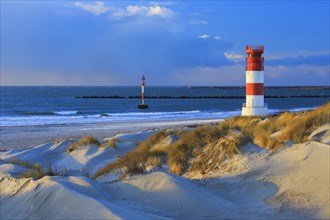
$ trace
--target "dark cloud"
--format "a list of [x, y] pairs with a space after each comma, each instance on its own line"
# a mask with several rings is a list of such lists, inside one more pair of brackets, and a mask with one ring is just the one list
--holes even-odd
[[178, 68], [184, 68], [197, 66], [204, 67], [218, 67], [231, 64], [224, 55], [225, 51], [232, 47], [231, 43], [211, 38], [207, 39], [198, 39], [198, 36], [191, 36], [186, 33], [177, 33], [173, 34], [164, 23], [157, 21], [144, 21], [144, 22], [127, 25], [112, 27], [97, 41], [89, 60], [92, 69], [103, 72], [115, 72], [130, 76], [139, 75], [144, 72], [148, 72], [156, 78], [162, 80], [163, 75], [169, 73]]
[[194, 66], [207, 67], [218, 67], [230, 64], [232, 63], [224, 56], [224, 52], [231, 48], [233, 45], [227, 42], [211, 39], [193, 39], [181, 41], [176, 42], [175, 47], [172, 52], [173, 54], [173, 60], [175, 64], [175, 67], [190, 67]]

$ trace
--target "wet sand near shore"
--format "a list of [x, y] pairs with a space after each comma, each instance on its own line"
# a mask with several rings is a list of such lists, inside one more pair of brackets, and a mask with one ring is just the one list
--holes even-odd
[[0, 136], [0, 150], [4, 150], [16, 148], [28, 148], [45, 143], [46, 142], [71, 138], [78, 138], [87, 135], [91, 135], [97, 138], [101, 138], [110, 137], [120, 133], [127, 133], [151, 130], [152, 129], [161, 129], [182, 126], [192, 126], [201, 124], [216, 123], [221, 121], [224, 119], [205, 119], [201, 120], [193, 120], [171, 121], [151, 121], [139, 122], [101, 123], [81, 124], [59, 125], [24, 126], [16, 127], [1, 127]]

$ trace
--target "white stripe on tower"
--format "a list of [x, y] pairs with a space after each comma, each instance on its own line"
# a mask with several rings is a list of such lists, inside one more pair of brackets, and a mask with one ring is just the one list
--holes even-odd
[[246, 71], [246, 83], [264, 83], [264, 71]]

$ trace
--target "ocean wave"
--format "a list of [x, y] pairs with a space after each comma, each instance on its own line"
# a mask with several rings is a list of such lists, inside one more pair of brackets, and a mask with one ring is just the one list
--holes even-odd
[[95, 115], [67, 115], [69, 116], [63, 115], [42, 115], [36, 116], [38, 115], [30, 116], [17, 116], [9, 117], [11, 116], [0, 117], [1, 126], [28, 126], [43, 125], [47, 125], [70, 124], [91, 123], [98, 122], [102, 122], [102, 117], [99, 113]]
[[312, 107], [308, 107], [304, 108], [295, 108], [290, 110], [290, 112], [291, 112], [306, 111], [316, 109]]
[[153, 121], [151, 120], [158, 121], [181, 120], [202, 119], [220, 118], [224, 118], [240, 114], [240, 111], [225, 112], [205, 111], [197, 111], [186, 111], [164, 112], [139, 112], [117, 113], [96, 114], [86, 115], [78, 115], [80, 114], [72, 115], [44, 115], [22, 116], [14, 116], [12, 117], [8, 116], [0, 118], [1, 124], [3, 126], [30, 126], [39, 125], [62, 124], [73, 124], [88, 123], [111, 122], [126, 122]]
[[16, 111], [18, 114], [23, 115], [55, 115], [55, 112], [49, 111], [45, 111], [41, 112], [37, 111]]
[[16, 111], [18, 114], [23, 115], [33, 115], [31, 116], [36, 115], [72, 115], [81, 114], [76, 110], [72, 110], [74, 111]]
[[116, 117], [128, 117], [137, 116], [135, 117], [144, 116], [159, 116], [171, 114], [174, 115], [194, 114], [202, 113], [198, 110], [194, 110], [192, 111], [184, 111], [166, 112], [137, 112], [119, 113], [104, 113], [103, 115], [107, 116]]
[[[218, 110], [202, 111], [197, 110], [191, 111], [185, 111], [163, 112], [138, 112], [116, 113], [90, 114], [83, 115], [76, 111], [63, 111], [52, 114], [47, 114], [16, 116], [10, 116], [0, 117], [1, 126], [27, 126], [59, 124], [74, 124], [91, 123], [114, 122], [133, 122], [154, 121], [187, 120], [210, 119], [223, 119], [228, 118], [234, 116], [239, 116], [242, 110], [238, 109], [233, 111], [216, 111]], [[296, 108], [285, 110], [293, 112], [314, 109], [316, 108], [305, 107], [307, 108]], [[269, 109], [269, 114], [274, 114], [285, 111], [283, 109]]]
[[78, 114], [78, 111], [76, 110], [72, 111], [55, 111], [54, 113], [58, 115], [73, 115]]

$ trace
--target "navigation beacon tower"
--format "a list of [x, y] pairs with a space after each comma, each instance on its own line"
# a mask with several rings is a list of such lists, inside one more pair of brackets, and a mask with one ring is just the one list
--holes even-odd
[[242, 116], [266, 115], [268, 111], [267, 104], [264, 103], [264, 59], [262, 55], [264, 51], [264, 45], [258, 46], [246, 46], [246, 55], [247, 53], [246, 62], [246, 103], [243, 103], [242, 112]]
[[142, 78], [141, 89], [141, 95], [142, 103], [139, 105], [138, 106], [139, 109], [148, 109], [148, 105], [146, 103], [145, 105], [144, 97], [145, 99], [144, 94], [145, 78], [144, 74]]

